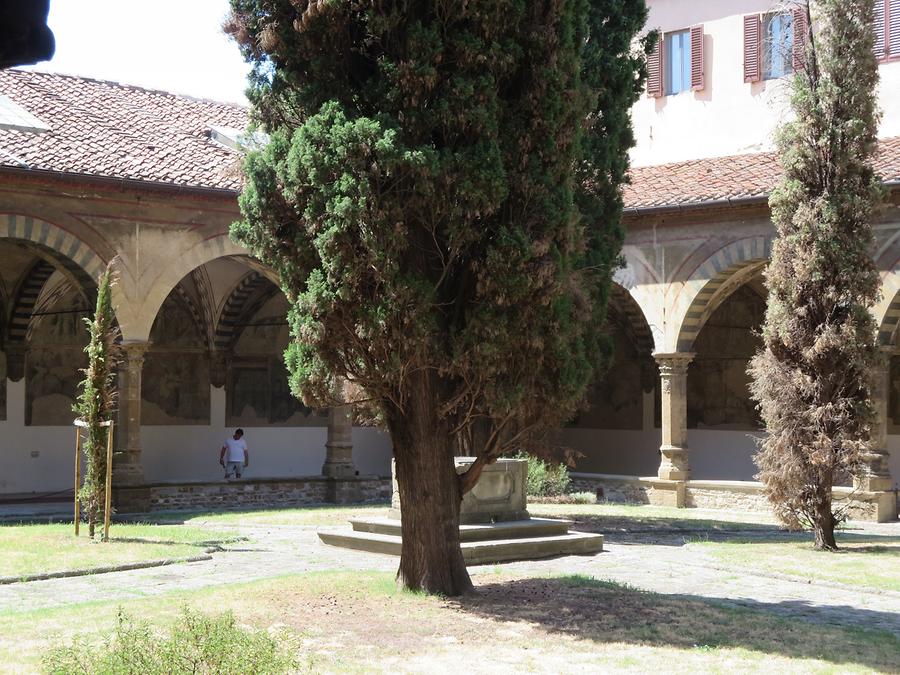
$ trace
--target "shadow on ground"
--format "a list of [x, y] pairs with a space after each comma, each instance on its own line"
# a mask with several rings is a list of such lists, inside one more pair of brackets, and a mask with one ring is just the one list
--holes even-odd
[[778, 654], [791, 659], [820, 659], [839, 665], [851, 664], [892, 672], [900, 670], [900, 620], [896, 614], [849, 607], [815, 607], [796, 601], [765, 603], [749, 600], [703, 599], [696, 596], [661, 595], [587, 577], [571, 576], [555, 578], [533, 578], [478, 585], [478, 594], [448, 601], [449, 605], [463, 612], [492, 620], [530, 622], [547, 631], [605, 644], [617, 642], [687, 649], [741, 648], [764, 654]]
[[[763, 524], [721, 520], [684, 519], [660, 517], [607, 515], [589, 515], [575, 511], [553, 516], [574, 521], [573, 530], [603, 534], [611, 542], [626, 544], [633, 543], [679, 546], [700, 540], [717, 541], [729, 541], [738, 540], [763, 543], [799, 541], [812, 541], [812, 535], [807, 532], [793, 532], [785, 530], [774, 524]], [[847, 528], [837, 531], [838, 542], [883, 544], [900, 542], [900, 533], [896, 536], [857, 532]]]

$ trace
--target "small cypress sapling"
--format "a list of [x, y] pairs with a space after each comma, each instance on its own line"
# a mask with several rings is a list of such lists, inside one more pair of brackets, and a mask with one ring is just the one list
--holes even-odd
[[94, 317], [85, 319], [90, 335], [90, 340], [85, 350], [88, 355], [88, 365], [83, 371], [85, 376], [80, 386], [81, 391], [73, 408], [78, 417], [87, 423], [82, 444], [83, 453], [86, 459], [86, 470], [83, 484], [80, 491], [80, 497], [88, 522], [89, 536], [93, 538], [97, 524], [102, 522], [105, 501], [106, 453], [109, 427], [100, 425], [110, 420], [115, 408], [114, 370], [118, 360], [118, 348], [116, 341], [119, 333], [115, 320], [111, 302], [111, 272], [108, 266], [100, 279]]

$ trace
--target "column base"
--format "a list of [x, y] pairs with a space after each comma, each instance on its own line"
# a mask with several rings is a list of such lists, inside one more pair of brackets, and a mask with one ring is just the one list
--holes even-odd
[[686, 507], [686, 484], [684, 481], [666, 480], [656, 480], [651, 482], [651, 486], [647, 493], [648, 503], [655, 506], [682, 508]]
[[894, 491], [874, 491], [864, 495], [860, 495], [860, 502], [861, 506], [857, 517], [876, 522], [896, 522], [898, 515], [898, 494]]
[[330, 442], [326, 444], [326, 459], [322, 468], [322, 475], [331, 478], [352, 478], [360, 475], [352, 460], [352, 454], [353, 448], [352, 444], [346, 444]]
[[359, 472], [352, 463], [330, 462], [326, 462], [322, 468], [322, 475], [329, 478], [343, 479], [348, 478], [353, 478], [359, 475]]
[[866, 492], [885, 492], [893, 490], [893, 480], [890, 475], [866, 474], [866, 475], [855, 477], [853, 482], [856, 489]]
[[140, 451], [132, 451], [127, 450], [114, 454], [113, 463], [113, 484], [115, 487], [134, 486], [141, 486], [144, 482], [144, 477], [143, 470], [140, 460]]
[[327, 483], [326, 490], [326, 498], [329, 503], [338, 504], [346, 504], [359, 503], [363, 501], [363, 496], [362, 483], [354, 475], [353, 479], [330, 478]]
[[145, 513], [150, 511], [151, 499], [151, 491], [149, 487], [115, 487], [112, 491], [112, 501], [113, 507], [116, 513]]
[[690, 479], [690, 471], [688, 461], [688, 452], [687, 448], [663, 445], [660, 449], [661, 457], [660, 465], [658, 471], [658, 478], [663, 480], [684, 481]]

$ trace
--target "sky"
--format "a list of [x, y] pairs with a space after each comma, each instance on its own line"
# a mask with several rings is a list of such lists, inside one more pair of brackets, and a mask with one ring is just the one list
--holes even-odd
[[228, 12], [229, 0], [52, 0], [48, 23], [56, 38], [56, 52], [52, 60], [39, 63], [28, 69], [86, 76], [221, 101], [247, 104], [243, 91], [249, 66], [243, 62], [236, 45], [221, 30], [221, 24]]

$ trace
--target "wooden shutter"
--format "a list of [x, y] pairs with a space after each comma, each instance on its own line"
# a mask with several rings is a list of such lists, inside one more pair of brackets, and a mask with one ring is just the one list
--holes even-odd
[[798, 7], [793, 9], [793, 27], [792, 60], [793, 70], [797, 72], [805, 69], [806, 61], [806, 47], [808, 34], [807, 11], [807, 7]]
[[886, 47], [885, 51], [888, 58], [896, 58], [900, 57], [900, 0], [889, 0], [886, 9], [885, 25], [887, 29]]
[[874, 41], [874, 51], [876, 58], [881, 59], [887, 57], [887, 51], [885, 15], [887, 0], [875, 0], [874, 5], [874, 19], [873, 23]]
[[744, 82], [758, 82], [761, 78], [761, 19], [759, 14], [744, 16], [744, 23], [743, 47], [744, 63]]
[[695, 91], [704, 89], [703, 36], [703, 25], [695, 26], [690, 29], [691, 70], [691, 89]]
[[703, 24], [691, 27], [691, 91], [698, 91], [703, 88]]
[[648, 74], [647, 83], [647, 92], [650, 97], [661, 97], [663, 94], [663, 66], [662, 62], [663, 44], [663, 36], [660, 34], [653, 49], [647, 59], [647, 70]]

